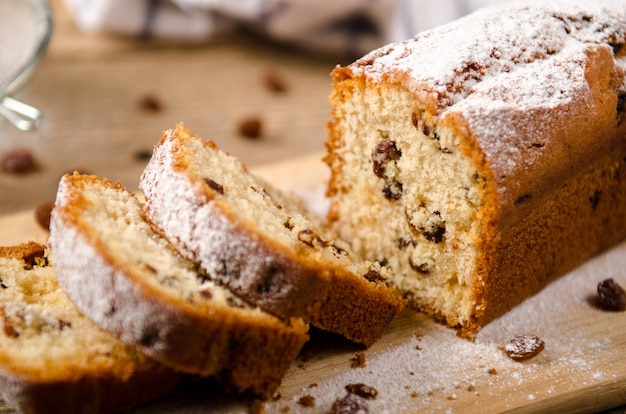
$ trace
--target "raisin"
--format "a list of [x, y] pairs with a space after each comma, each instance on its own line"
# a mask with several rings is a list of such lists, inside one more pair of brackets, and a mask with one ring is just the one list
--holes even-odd
[[601, 191], [597, 190], [592, 194], [592, 195], [589, 199], [592, 209], [595, 211], [597, 207], [600, 200]]
[[0, 168], [4, 171], [9, 173], [22, 174], [33, 172], [38, 169], [38, 163], [30, 150], [26, 149], [15, 149], [4, 154], [0, 161]]
[[51, 212], [53, 208], [54, 204], [49, 202], [48, 203], [44, 203], [37, 206], [34, 212], [35, 220], [39, 225], [42, 229], [49, 230], [50, 224]]
[[514, 202], [515, 206], [519, 206], [526, 203], [530, 200], [531, 196], [532, 195], [526, 194], [517, 198]]
[[280, 274], [282, 273], [281, 268], [275, 265], [270, 265], [265, 272], [265, 276], [261, 282], [257, 285], [256, 289], [258, 294], [267, 294], [272, 291], [273, 287], [277, 285], [276, 280], [279, 279]]
[[354, 384], [349, 384], [344, 388], [349, 392], [347, 393], [353, 394], [366, 399], [374, 399], [378, 396], [378, 391], [374, 388], [361, 383]]
[[206, 183], [210, 188], [218, 193], [223, 195], [224, 193], [224, 187], [220, 184], [209, 178], [206, 178], [205, 181]]
[[600, 308], [611, 311], [622, 311], [626, 310], [626, 292], [612, 277], [601, 282], [597, 286], [598, 297]]
[[226, 299], [226, 300], [229, 306], [233, 307], [234, 308], [244, 308], [244, 305], [242, 301], [231, 296]]
[[443, 221], [438, 211], [435, 211], [426, 221], [424, 225], [419, 227], [419, 230], [427, 240], [436, 243], [441, 243], [445, 234], [446, 229], [445, 226], [445, 221]]
[[153, 326], [151, 327], [147, 327], [144, 331], [139, 339], [139, 343], [143, 346], [148, 347], [152, 346], [158, 339], [159, 335], [159, 329]]
[[257, 116], [252, 116], [240, 120], [238, 124], [238, 131], [241, 136], [247, 138], [253, 139], [260, 138], [262, 134], [263, 124], [261, 118]]
[[137, 161], [149, 161], [152, 156], [152, 150], [142, 149], [137, 151], [133, 154], [133, 158]]
[[146, 93], [138, 100], [138, 104], [141, 109], [147, 112], [153, 113], [157, 113], [162, 111], [164, 107], [161, 99], [156, 95], [152, 93]]
[[421, 263], [419, 264], [415, 263], [412, 257], [409, 257], [409, 266], [416, 272], [422, 274], [427, 274], [430, 272], [429, 265], [426, 263]]
[[519, 335], [512, 338], [510, 342], [503, 347], [504, 352], [512, 359], [519, 361], [526, 360], [537, 355], [544, 349], [545, 343], [538, 336], [532, 335]]
[[298, 232], [297, 238], [303, 243], [311, 247], [318, 247], [316, 246], [327, 247], [329, 242], [322, 240], [317, 233], [311, 229], [307, 228]]
[[380, 274], [380, 273], [373, 268], [371, 268], [365, 273], [364, 278], [370, 282], [374, 283], [377, 282], [384, 282], [385, 280]]
[[369, 407], [366, 400], [354, 394], [349, 393], [341, 399], [337, 399], [332, 405], [330, 413], [333, 414], [369, 414]]
[[265, 86], [268, 91], [275, 93], [283, 93], [288, 91], [288, 87], [284, 77], [279, 71], [273, 68], [268, 68], [265, 72], [262, 79]]
[[417, 129], [419, 126], [419, 118], [417, 113], [413, 112], [411, 116], [411, 122], [413, 126]]
[[382, 139], [377, 145], [371, 155], [371, 158], [373, 162], [373, 168], [374, 174], [380, 178], [385, 178], [385, 164], [391, 161], [398, 160], [402, 154], [394, 141], [387, 139]]
[[392, 200], [398, 200], [402, 197], [403, 187], [402, 183], [395, 180], [393, 180], [385, 184], [383, 188], [383, 194], [387, 199]]
[[617, 94], [616, 116], [617, 124], [619, 125], [624, 121], [626, 112], [626, 91], [618, 91]]

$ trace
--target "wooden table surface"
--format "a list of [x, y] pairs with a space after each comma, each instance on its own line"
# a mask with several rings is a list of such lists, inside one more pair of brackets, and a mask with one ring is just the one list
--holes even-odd
[[[53, 198], [60, 174], [76, 169], [118, 180], [131, 189], [136, 188], [139, 175], [146, 161], [136, 154], [151, 150], [163, 131], [181, 121], [204, 138], [213, 140], [251, 166], [277, 161], [312, 152], [321, 152], [326, 138], [325, 124], [329, 117], [330, 70], [341, 60], [335, 57], [315, 56], [247, 36], [220, 40], [204, 45], [166, 45], [109, 36], [85, 34], [79, 31], [60, 0], [52, 0], [54, 31], [50, 45], [31, 82], [14, 97], [39, 108], [44, 116], [39, 128], [30, 132], [21, 132], [0, 116], [0, 155], [22, 147], [33, 153], [40, 164], [39, 170], [34, 173], [19, 175], [0, 173], [0, 214], [31, 208]], [[264, 134], [257, 140], [242, 137], [237, 130], [239, 122], [249, 117], [261, 119]], [[271, 92], [264, 78], [269, 71], [277, 73], [288, 89], [283, 93]], [[148, 99], [159, 104], [160, 110], [150, 110], [143, 102]]]

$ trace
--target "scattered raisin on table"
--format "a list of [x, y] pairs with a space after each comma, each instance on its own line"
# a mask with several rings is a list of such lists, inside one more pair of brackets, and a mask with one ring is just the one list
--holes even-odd
[[13, 150], [12, 150], [5, 153], [0, 160], [0, 169], [5, 172], [19, 174], [23, 174], [36, 171], [39, 167], [38, 163], [31, 151], [23, 148], [18, 148]]
[[243, 118], [239, 121], [238, 126], [238, 133], [243, 137], [252, 139], [256, 139], [262, 137], [263, 128], [263, 124], [261, 118], [257, 116], [251, 116], [249, 117]]
[[43, 203], [36, 207], [34, 214], [36, 222], [45, 230], [49, 230], [50, 224], [50, 217], [54, 204], [55, 203], [50, 202], [46, 202], [48, 203]]
[[603, 309], [611, 311], [622, 311], [626, 310], [626, 293], [622, 287], [612, 278], [609, 278], [597, 284], [598, 300], [599, 306]]
[[504, 352], [512, 359], [519, 361], [527, 360], [539, 354], [544, 349], [545, 345], [544, 341], [535, 335], [519, 335], [512, 338], [510, 342], [503, 347]]
[[342, 398], [336, 400], [333, 404], [330, 413], [333, 414], [369, 414], [369, 407], [366, 400], [352, 393], [348, 393], [347, 395]]

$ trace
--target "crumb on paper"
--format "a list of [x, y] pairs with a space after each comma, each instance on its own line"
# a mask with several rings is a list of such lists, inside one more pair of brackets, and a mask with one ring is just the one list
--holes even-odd
[[351, 362], [350, 366], [355, 369], [358, 368], [362, 368], [366, 366], [366, 362], [365, 353], [363, 352], [357, 352], [351, 360]]
[[298, 399], [298, 404], [304, 407], [311, 408], [315, 406], [315, 399], [313, 396], [309, 395], [304, 395]]

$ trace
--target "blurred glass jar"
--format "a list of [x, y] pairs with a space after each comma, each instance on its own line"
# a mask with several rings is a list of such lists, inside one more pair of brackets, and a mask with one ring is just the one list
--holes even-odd
[[29, 130], [35, 128], [41, 118], [42, 114], [37, 108], [15, 99], [12, 95], [25, 85], [32, 75], [41, 57], [47, 48], [52, 32], [52, 15], [49, 5], [46, 0], [0, 0], [0, 115], [7, 119], [20, 130]]

